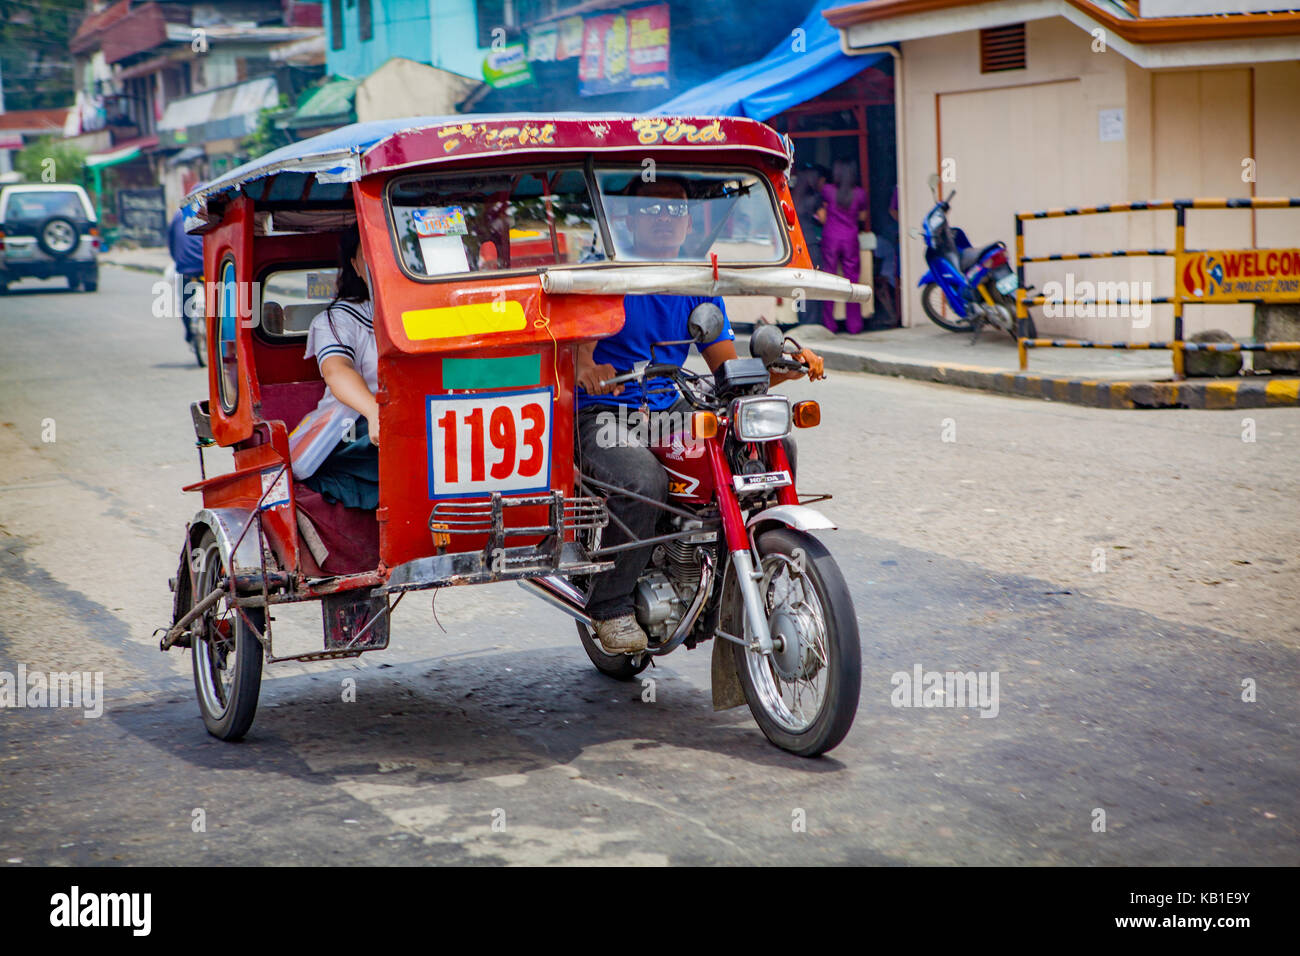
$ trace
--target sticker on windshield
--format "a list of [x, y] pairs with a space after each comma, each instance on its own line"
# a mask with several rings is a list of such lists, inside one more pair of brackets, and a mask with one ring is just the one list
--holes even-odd
[[418, 237], [464, 236], [469, 234], [463, 208], [458, 205], [448, 207], [431, 207], [412, 210], [412, 222]]

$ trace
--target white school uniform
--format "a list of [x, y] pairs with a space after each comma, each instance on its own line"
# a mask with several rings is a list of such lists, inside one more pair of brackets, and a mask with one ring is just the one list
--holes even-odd
[[[317, 315], [313, 320], [308, 331], [305, 357], [315, 357], [318, 363], [333, 355], [340, 355], [350, 360], [373, 394], [378, 392], [377, 363], [377, 347], [373, 327], [373, 310], [371, 301], [359, 303], [339, 301]], [[327, 388], [317, 407], [302, 420], [289, 436], [289, 441], [294, 477], [301, 480], [313, 474], [349, 431], [349, 426], [365, 416], [341, 402]]]

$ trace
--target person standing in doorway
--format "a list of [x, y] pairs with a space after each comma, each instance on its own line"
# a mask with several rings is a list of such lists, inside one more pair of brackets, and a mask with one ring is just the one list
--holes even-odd
[[813, 268], [818, 269], [822, 268], [821, 251], [822, 231], [823, 227], [818, 212], [824, 203], [822, 191], [827, 182], [827, 174], [824, 168], [812, 163], [804, 163], [799, 166], [794, 181], [793, 199], [796, 213], [809, 253]]
[[[860, 279], [859, 231], [868, 207], [867, 193], [858, 183], [856, 163], [848, 160], [836, 160], [832, 169], [832, 181], [822, 188], [823, 205], [818, 215], [824, 224], [822, 236], [822, 270], [840, 275], [855, 283]], [[861, 308], [858, 303], [847, 303], [845, 309], [845, 324], [847, 333], [856, 334], [864, 330]], [[826, 301], [823, 305], [823, 324], [833, 332], [838, 331], [834, 313], [834, 302]]]

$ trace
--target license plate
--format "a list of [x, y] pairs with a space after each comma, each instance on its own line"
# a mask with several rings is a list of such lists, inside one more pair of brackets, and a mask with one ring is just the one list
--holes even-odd
[[26, 244], [20, 245], [16, 245], [7, 243], [4, 252], [7, 257], [16, 259], [21, 258], [31, 258], [36, 246]]
[[519, 493], [549, 490], [553, 391], [549, 388], [512, 392], [500, 392], [471, 395], [427, 395], [427, 420], [430, 498], [462, 497], [497, 492]]
[[998, 292], [1005, 294], [1009, 294], [1018, 288], [1018, 276], [1013, 272], [996, 280], [995, 286]]
[[787, 486], [792, 483], [788, 471], [782, 470], [774, 472], [736, 475], [733, 478], [736, 492], [743, 492], [767, 488]]

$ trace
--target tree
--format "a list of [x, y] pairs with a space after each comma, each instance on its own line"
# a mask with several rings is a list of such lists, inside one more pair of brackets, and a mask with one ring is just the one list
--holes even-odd
[[69, 184], [83, 184], [85, 153], [65, 142], [52, 136], [44, 136], [29, 144], [19, 152], [14, 161], [15, 169], [29, 182], [53, 182]]
[[259, 114], [258, 123], [254, 131], [241, 141], [241, 150], [246, 156], [245, 161], [252, 161], [275, 149], [288, 145], [292, 142], [292, 138], [285, 130], [277, 128], [274, 121], [278, 117], [282, 116], [289, 107], [289, 101], [287, 95], [280, 93], [277, 106], [262, 109]]
[[84, 0], [0, 0], [0, 72], [3, 76], [6, 109], [11, 111], [62, 107], [72, 104], [74, 97], [73, 64], [68, 45], [85, 13]]

